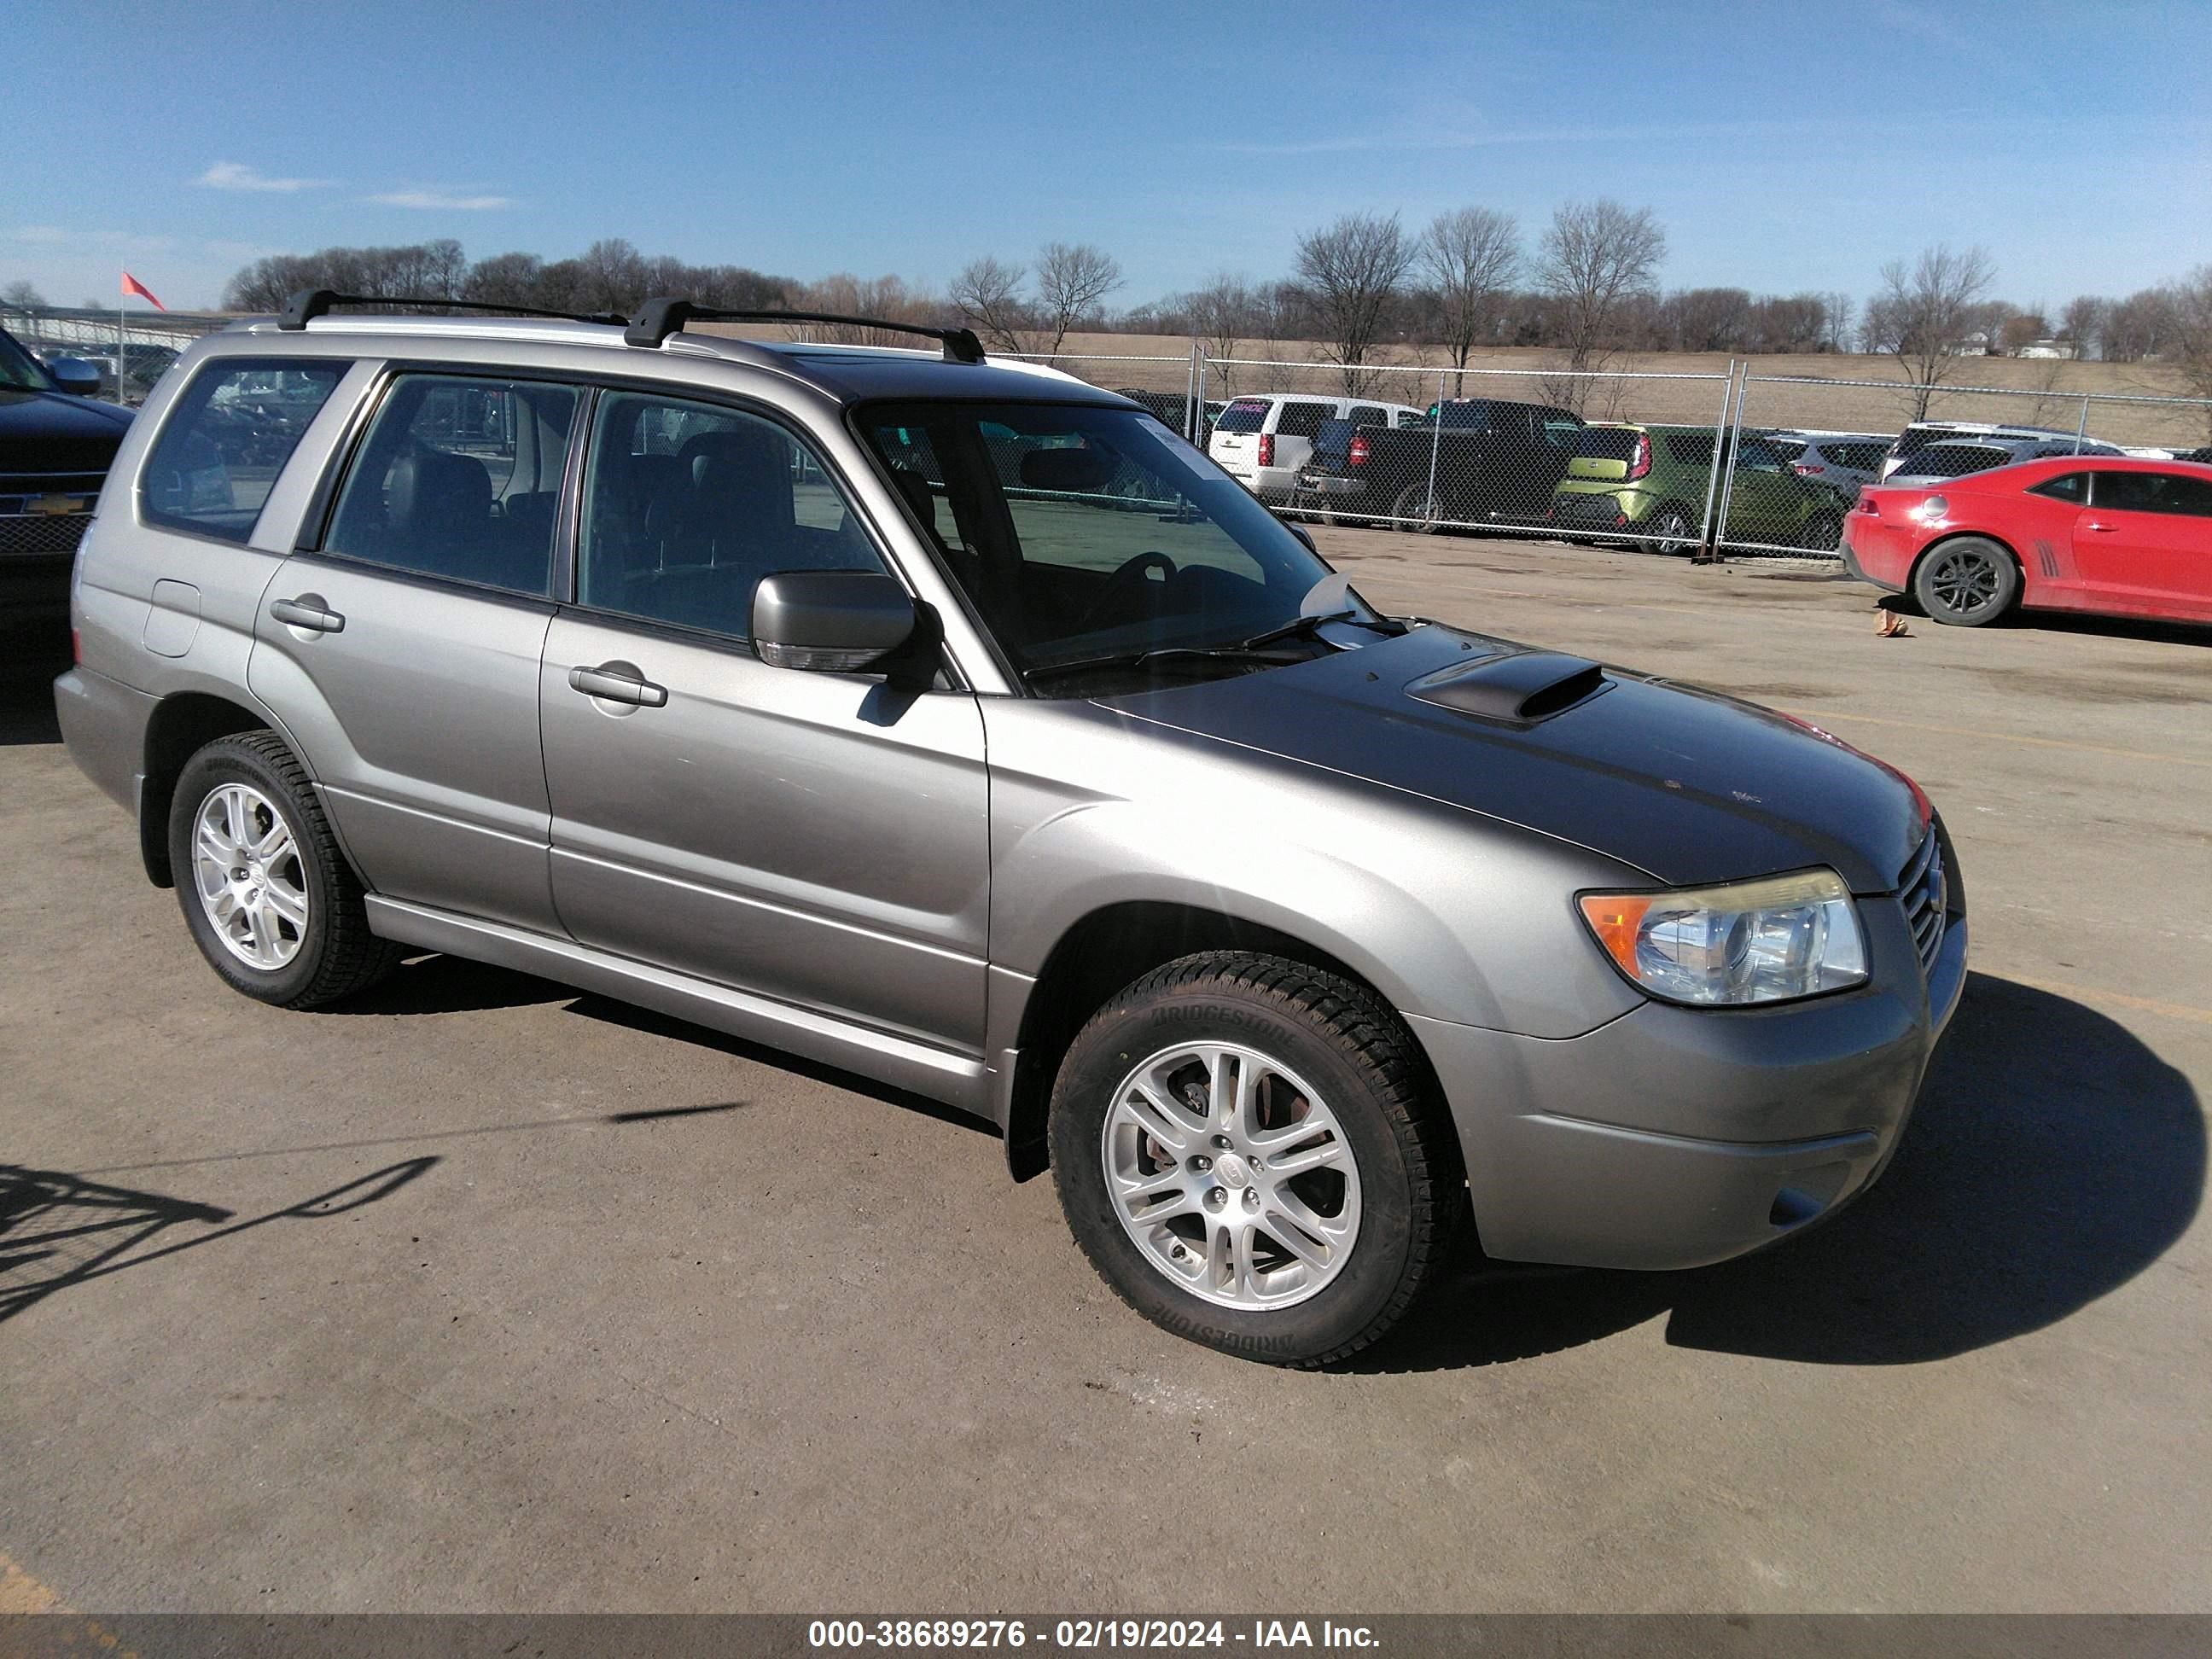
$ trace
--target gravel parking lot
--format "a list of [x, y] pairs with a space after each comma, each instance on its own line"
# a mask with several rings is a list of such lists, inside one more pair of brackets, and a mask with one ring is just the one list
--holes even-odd
[[1322, 547], [1379, 601], [1723, 688], [1810, 718], [1918, 777], [1949, 819], [1969, 887], [1978, 968], [1903, 1150], [1881, 1187], [1833, 1223], [1759, 1258], [1668, 1277], [1471, 1268], [1410, 1328], [1345, 1372], [1282, 1374], [1179, 1343], [1122, 1309], [1079, 1256], [1046, 1181], [1010, 1187], [994, 1139], [924, 1104], [544, 981], [427, 957], [343, 1013], [281, 1014], [232, 994], [199, 962], [169, 895], [143, 883], [130, 823], [80, 777], [55, 739], [40, 664], [23, 660], [0, 695], [0, 1609], [804, 1609], [820, 1612], [1830, 1609], [2212, 1610], [2208, 1227], [2199, 1221], [2212, 1040], [2212, 633], [2073, 622], [1876, 637], [1872, 592], [1811, 565], [1692, 567], [1635, 553], [1322, 530]]

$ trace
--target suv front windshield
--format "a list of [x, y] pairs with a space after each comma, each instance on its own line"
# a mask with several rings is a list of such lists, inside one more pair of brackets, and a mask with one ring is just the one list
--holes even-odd
[[[854, 424], [1015, 665], [1027, 674], [1103, 657], [1229, 647], [1297, 621], [1304, 599], [1330, 574], [1327, 566], [1237, 483], [1145, 413], [1091, 405], [926, 404], [871, 404], [855, 411]], [[1340, 603], [1370, 617], [1353, 597]]]

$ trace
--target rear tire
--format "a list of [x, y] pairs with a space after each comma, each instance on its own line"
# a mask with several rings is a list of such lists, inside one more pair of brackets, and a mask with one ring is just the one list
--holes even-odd
[[1425, 534], [1433, 533], [1440, 528], [1443, 516], [1441, 504], [1425, 483], [1407, 485], [1400, 492], [1392, 507], [1392, 518], [1402, 521], [1390, 525], [1390, 528]]
[[1664, 556], [1683, 556], [1694, 551], [1697, 546], [1697, 531], [1686, 509], [1675, 503], [1666, 503], [1653, 516], [1650, 532], [1653, 540], [1639, 544], [1656, 554]]
[[1946, 625], [1972, 627], [1986, 625], [2003, 617], [2019, 599], [2021, 575], [2008, 552], [1998, 544], [1984, 537], [1963, 537], [1942, 543], [1923, 556], [1912, 577], [1912, 594], [1929, 617]]
[[181, 772], [173, 795], [167, 839], [177, 893], [188, 927], [210, 964], [236, 991], [275, 1006], [302, 1009], [327, 1006], [366, 988], [391, 972], [404, 951], [372, 934], [368, 924], [362, 886], [343, 854], [302, 766], [276, 733], [264, 730], [224, 737], [198, 750]]
[[1409, 1034], [1373, 994], [1340, 977], [1279, 957], [1209, 951], [1170, 963], [1116, 994], [1074, 1039], [1060, 1068], [1048, 1120], [1055, 1182], [1071, 1230], [1101, 1277], [1130, 1307], [1176, 1335], [1264, 1363], [1310, 1368], [1342, 1358], [1373, 1343], [1407, 1312], [1447, 1259], [1467, 1205], [1455, 1133]]

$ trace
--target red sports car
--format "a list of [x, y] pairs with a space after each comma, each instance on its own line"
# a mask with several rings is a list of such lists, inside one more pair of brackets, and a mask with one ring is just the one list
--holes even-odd
[[2069, 456], [2034, 460], [1920, 487], [1867, 487], [1846, 519], [1841, 556], [1852, 575], [1893, 592], [1911, 592], [1932, 619], [1971, 627], [1990, 623], [2017, 606], [2212, 623], [2212, 465], [2106, 457]]

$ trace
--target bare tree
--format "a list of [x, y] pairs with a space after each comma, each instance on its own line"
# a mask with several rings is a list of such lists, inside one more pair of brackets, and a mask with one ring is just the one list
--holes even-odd
[[43, 295], [34, 284], [27, 280], [17, 280], [8, 284], [4, 290], [0, 290], [0, 301], [12, 307], [27, 307], [44, 306], [46, 302]]
[[1850, 351], [1853, 337], [1852, 327], [1856, 308], [1852, 296], [1841, 291], [1832, 291], [1820, 295], [1824, 311], [1820, 350], [1840, 353]]
[[1475, 343], [1492, 341], [1522, 257], [1516, 220], [1511, 215], [1487, 208], [1465, 207], [1439, 214], [1420, 240], [1419, 263], [1434, 291], [1442, 339], [1460, 374], [1457, 392], [1465, 395], [1464, 372]]
[[1095, 316], [1104, 296], [1122, 286], [1123, 279], [1118, 262], [1092, 244], [1048, 243], [1037, 258], [1036, 280], [1044, 321], [1052, 331], [1051, 353], [1058, 356], [1069, 333], [1081, 322]]
[[[910, 289], [898, 276], [889, 275], [865, 281], [846, 273], [838, 273], [804, 288], [795, 296], [793, 308], [926, 325], [938, 314], [938, 302], [923, 290]], [[833, 343], [878, 346], [913, 347], [916, 337], [892, 330], [872, 328], [854, 324], [793, 325], [789, 331], [795, 336]]]
[[947, 297], [965, 323], [977, 332], [986, 345], [1014, 353], [1025, 349], [1021, 331], [1028, 323], [1027, 309], [1021, 300], [1021, 289], [1027, 272], [1021, 265], [1004, 264], [993, 256], [983, 256], [964, 267], [953, 280]]
[[[2212, 264], [2201, 264], [2168, 289], [2172, 314], [2172, 356], [2191, 396], [2212, 400]], [[2212, 405], [2203, 410], [2209, 437], [2212, 437]]]
[[1396, 213], [1385, 216], [1363, 212], [1345, 215], [1326, 228], [1299, 236], [1296, 265], [1297, 283], [1326, 334], [1321, 360], [1338, 365], [1347, 395], [1361, 395], [1375, 377], [1364, 366], [1380, 336], [1383, 319], [1416, 258], [1419, 243], [1405, 235]]
[[1924, 420], [1936, 392], [1984, 319], [1986, 295], [1996, 276], [1996, 266], [1986, 251], [1978, 246], [1957, 252], [1941, 244], [1923, 250], [1910, 267], [1903, 259], [1890, 260], [1881, 270], [1881, 288], [1867, 306], [1863, 331], [1868, 349], [1896, 357], [1912, 386], [1906, 398], [1913, 420]]
[[2082, 295], [2069, 301], [2061, 313], [2057, 337], [2072, 347], [2076, 359], [2087, 359], [2101, 337], [2110, 303], [2096, 296]]
[[[1185, 297], [1184, 307], [1188, 325], [1211, 361], [1237, 357], [1246, 338], [1261, 332], [1265, 300], [1243, 277], [1225, 273], [1214, 275], [1203, 287]], [[1225, 395], [1232, 390], [1235, 364], [1218, 360], [1209, 372], [1218, 377], [1218, 389]]]
[[1553, 319], [1565, 356], [1561, 389], [1575, 393], [1569, 406], [1580, 411], [1589, 383], [1579, 376], [1603, 367], [1620, 346], [1620, 324], [1632, 298], [1648, 293], [1667, 249], [1666, 234], [1648, 208], [1631, 210], [1607, 198], [1595, 201], [1567, 203], [1557, 209], [1543, 238], [1536, 271], [1540, 287], [1553, 303]]
[[1668, 295], [1665, 307], [1674, 346], [1682, 350], [1704, 353], [1735, 352], [1747, 346], [1753, 326], [1754, 302], [1750, 291], [1739, 288], [1705, 288], [1676, 292]]

